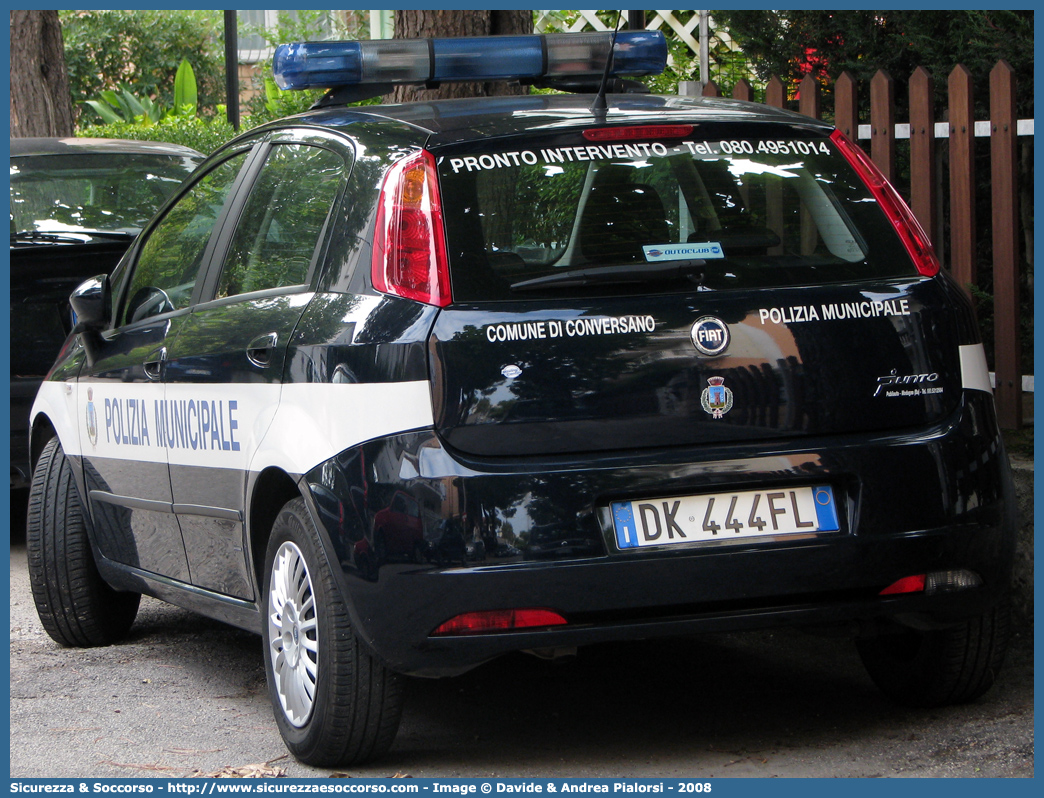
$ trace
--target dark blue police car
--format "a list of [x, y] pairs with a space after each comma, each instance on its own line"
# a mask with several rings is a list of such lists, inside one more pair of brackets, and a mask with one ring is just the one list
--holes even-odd
[[[726, 100], [695, 100], [638, 94], [630, 78], [662, 69], [667, 50], [659, 34], [596, 35], [289, 45], [276, 54], [277, 77], [285, 86], [333, 86], [323, 108], [248, 132], [215, 153], [145, 229], [112, 276], [82, 285], [72, 299], [80, 322], [36, 399], [30, 439], [34, 471], [28, 536], [33, 592], [46, 631], [64, 646], [118, 641], [133, 623], [140, 593], [154, 596], [263, 634], [269, 687], [280, 732], [297, 758], [320, 766], [366, 761], [390, 747], [402, 709], [402, 675], [446, 676], [515, 650], [568, 651], [588, 643], [786, 624], [851, 634], [876, 684], [898, 701], [928, 706], [975, 699], [992, 685], [1008, 643], [1007, 593], [1013, 550], [1012, 490], [980, 338], [968, 300], [940, 265], [911, 213], [861, 150], [830, 126], [792, 113]], [[539, 85], [623, 89], [612, 93], [504, 97], [348, 108], [342, 104], [399, 83], [463, 80], [515, 79]]]

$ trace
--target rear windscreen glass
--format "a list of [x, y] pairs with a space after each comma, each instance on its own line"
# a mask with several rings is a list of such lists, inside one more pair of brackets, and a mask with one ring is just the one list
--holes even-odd
[[901, 243], [871, 195], [829, 139], [802, 129], [775, 125], [731, 125], [716, 130], [704, 124], [686, 139], [590, 142], [579, 133], [440, 149], [437, 153], [445, 214], [454, 300], [460, 302], [534, 297], [797, 286], [917, 275]]

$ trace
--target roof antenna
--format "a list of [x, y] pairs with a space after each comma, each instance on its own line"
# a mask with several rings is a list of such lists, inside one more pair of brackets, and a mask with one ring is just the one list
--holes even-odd
[[609, 51], [598, 92], [591, 109], [592, 113], [597, 117], [605, 118], [607, 111], [607, 101], [606, 97], [608, 80], [614, 59], [615, 43], [623, 12], [619, 9], [611, 40]]

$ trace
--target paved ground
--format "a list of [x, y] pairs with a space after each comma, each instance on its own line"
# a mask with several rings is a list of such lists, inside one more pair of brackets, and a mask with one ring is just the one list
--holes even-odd
[[[896, 708], [881, 697], [866, 677], [850, 643], [787, 632], [712, 636], [677, 641], [593, 647], [568, 664], [555, 665], [521, 655], [505, 658], [451, 681], [411, 681], [403, 724], [390, 754], [378, 764], [350, 771], [354, 776], [643, 776], [686, 777], [854, 776], [869, 777], [1031, 777], [1034, 773], [1032, 634], [1023, 631], [1017, 638], [1001, 680], [984, 700], [970, 706], [918, 712]], [[182, 777], [273, 760], [291, 776], [328, 776], [332, 771], [311, 769], [286, 758], [265, 693], [260, 639], [147, 598], [129, 640], [114, 647], [90, 650], [61, 649], [44, 634], [35, 615], [26, 574], [24, 541], [15, 541], [11, 553], [11, 776]]]

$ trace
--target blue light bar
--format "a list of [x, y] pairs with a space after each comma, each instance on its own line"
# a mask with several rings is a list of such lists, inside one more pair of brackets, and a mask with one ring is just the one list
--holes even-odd
[[[275, 82], [283, 89], [325, 88], [369, 84], [414, 84], [473, 81], [601, 78], [612, 39], [612, 32], [595, 33], [423, 39], [378, 40], [357, 42], [313, 42], [278, 45], [273, 61]], [[658, 31], [622, 31], [617, 33], [610, 77], [638, 76], [662, 73], [666, 64], [667, 50], [664, 35]]]

